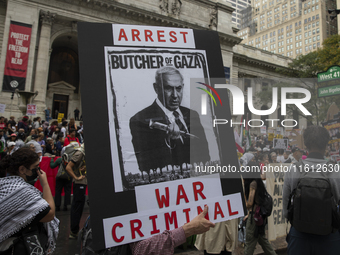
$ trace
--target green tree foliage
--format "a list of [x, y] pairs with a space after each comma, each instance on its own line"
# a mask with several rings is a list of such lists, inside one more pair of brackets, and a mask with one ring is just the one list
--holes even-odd
[[336, 65], [340, 65], [340, 35], [337, 34], [330, 37], [324, 40], [323, 45], [323, 47], [317, 51], [319, 64], [322, 71], [326, 71], [329, 67]]
[[[308, 103], [303, 104], [313, 116], [306, 116], [300, 111], [298, 111], [299, 115], [307, 119], [309, 124], [314, 123], [318, 125], [325, 120], [329, 106], [334, 102], [340, 107], [340, 96], [334, 96], [322, 98], [318, 98], [317, 91], [318, 86], [325, 86], [322, 84], [317, 84], [317, 73], [327, 71], [328, 68], [335, 65], [340, 65], [340, 35], [334, 35], [324, 40], [322, 48], [304, 55], [299, 55], [298, 57], [288, 64], [288, 68], [277, 68], [277, 72], [288, 78], [278, 80], [276, 84], [273, 84], [273, 87], [277, 87], [279, 92], [282, 87], [299, 87], [308, 89], [311, 94], [311, 98]], [[256, 94], [258, 101], [262, 104], [271, 104], [272, 97], [272, 93], [271, 89], [266, 91], [262, 91]], [[298, 109], [292, 105], [287, 105], [287, 113], [293, 116], [293, 112]], [[301, 97], [301, 95], [292, 93], [289, 94], [290, 98], [296, 98]], [[281, 95], [278, 95], [278, 103], [280, 104]]]

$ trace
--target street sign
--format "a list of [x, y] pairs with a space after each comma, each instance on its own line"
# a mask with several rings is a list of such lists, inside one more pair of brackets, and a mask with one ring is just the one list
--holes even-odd
[[340, 79], [340, 66], [331, 66], [326, 72], [320, 73], [317, 74], [318, 83], [320, 82], [324, 82], [334, 80]]
[[318, 86], [318, 98], [331, 96], [338, 95], [340, 94], [340, 66], [332, 66], [325, 72], [319, 73], [317, 74]]
[[318, 97], [321, 98], [319, 97], [324, 97], [338, 95], [340, 94], [340, 84], [338, 85], [326, 87], [318, 88]]

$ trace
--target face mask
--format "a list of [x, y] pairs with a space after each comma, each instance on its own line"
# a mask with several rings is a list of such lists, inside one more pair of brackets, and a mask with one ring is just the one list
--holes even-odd
[[26, 175], [27, 182], [29, 182], [35, 180], [38, 176], [37, 172], [39, 169], [39, 167], [37, 168], [32, 169], [32, 175], [30, 176]]

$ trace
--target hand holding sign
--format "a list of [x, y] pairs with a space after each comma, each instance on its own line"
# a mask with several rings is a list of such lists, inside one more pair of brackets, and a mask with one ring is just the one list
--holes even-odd
[[186, 237], [189, 237], [196, 234], [201, 234], [207, 231], [212, 227], [215, 227], [215, 224], [206, 219], [205, 217], [208, 212], [208, 206], [205, 206], [205, 207], [202, 213], [201, 213], [197, 216], [191, 221], [183, 226], [183, 228]]

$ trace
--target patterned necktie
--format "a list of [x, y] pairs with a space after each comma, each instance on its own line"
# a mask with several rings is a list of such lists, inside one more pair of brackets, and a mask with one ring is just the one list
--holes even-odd
[[175, 121], [178, 126], [180, 130], [186, 132], [185, 128], [181, 120], [180, 121], [180, 116], [178, 112], [177, 111], [173, 111], [173, 114], [175, 118]]

